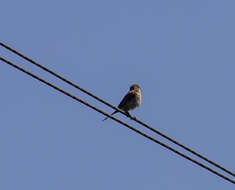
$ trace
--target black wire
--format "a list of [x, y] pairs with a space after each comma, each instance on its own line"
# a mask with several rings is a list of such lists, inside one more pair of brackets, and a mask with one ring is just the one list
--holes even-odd
[[190, 161], [209, 171], [222, 178], [234, 184], [235, 184], [235, 181], [224, 175], [211, 168], [192, 158], [171, 147], [152, 137], [146, 134], [130, 125], [120, 120], [105, 112], [94, 106], [79, 98], [75, 96], [47, 81], [28, 71], [3, 58], [4, 57], [0, 57], [0, 61], [1, 60], [5, 63], [25, 73], [36, 79], [49, 86], [75, 100], [79, 102], [108, 117], [127, 127], [128, 128], [137, 133], [166, 148], [169, 150], [170, 150]]
[[[96, 96], [90, 92], [82, 88], [76, 84], [72, 82], [58, 74], [42, 65], [29, 58], [16, 50], [1, 42], [0, 41], [0, 45], [16, 54], [26, 60], [37, 66], [53, 75], [72, 86], [78, 89], [92, 97], [110, 107], [120, 112], [128, 117], [131, 117], [128, 115], [120, 109], [105, 101], [97, 96]], [[175, 144], [188, 151], [202, 159], [226, 172], [234, 177], [235, 177], [235, 175], [234, 173], [215, 162], [200, 154], [188, 147], [184, 145], [170, 137], [166, 135], [161, 132], [150, 126], [138, 119], [134, 117], [132, 117], [130, 118], [134, 120], [138, 123], [154, 132], [170, 141]]]

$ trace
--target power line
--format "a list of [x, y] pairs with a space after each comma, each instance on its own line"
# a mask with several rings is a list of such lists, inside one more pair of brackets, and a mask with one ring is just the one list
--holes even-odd
[[[105, 101], [97, 96], [86, 90], [82, 88], [76, 84], [72, 82], [60, 75], [42, 65], [24, 55], [16, 50], [1, 42], [0, 41], [0, 45], [5, 48], [11, 51], [19, 56], [35, 65], [44, 70], [48, 72], [61, 80], [74, 87], [78, 89], [92, 97], [110, 107], [120, 112], [128, 117], [130, 117], [129, 115], [128, 115], [120, 109]], [[179, 146], [189, 152], [197, 156], [202, 159], [218, 168], [231, 175], [235, 178], [235, 174], [229, 170], [215, 162], [202, 155], [190, 148], [177, 141], [170, 137], [166, 135], [152, 127], [143, 122], [135, 117], [131, 117], [131, 120], [132, 119], [143, 126], [163, 137], [175, 144]]]
[[224, 175], [211, 168], [192, 158], [169, 146], [156, 139], [151, 136], [147, 134], [120, 120], [105, 112], [98, 108], [79, 98], [62, 89], [47, 81], [30, 72], [7, 60], [2, 57], [0, 57], [0, 60], [9, 65], [17, 69], [47, 85], [75, 100], [81, 103], [98, 112], [112, 119], [125, 126], [131, 130], [137, 133], [166, 148], [188, 160], [207, 170], [224, 179], [234, 184], [235, 184], [235, 181]]

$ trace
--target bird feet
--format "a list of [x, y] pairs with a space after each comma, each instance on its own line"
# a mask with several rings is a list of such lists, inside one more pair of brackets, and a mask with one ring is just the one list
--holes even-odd
[[126, 112], [127, 116], [131, 118], [129, 119], [135, 120], [137, 118], [133, 116], [128, 112]]

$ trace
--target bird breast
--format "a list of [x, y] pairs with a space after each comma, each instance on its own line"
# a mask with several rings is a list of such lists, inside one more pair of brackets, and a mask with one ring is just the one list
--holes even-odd
[[141, 93], [136, 93], [136, 95], [134, 99], [130, 102], [129, 107], [130, 110], [135, 108], [139, 106], [141, 103]]

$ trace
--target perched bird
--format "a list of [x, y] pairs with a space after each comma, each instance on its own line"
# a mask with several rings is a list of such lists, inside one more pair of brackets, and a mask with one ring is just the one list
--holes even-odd
[[[141, 103], [141, 90], [139, 85], [138, 84], [134, 84], [130, 86], [130, 90], [128, 92], [122, 100], [118, 106], [119, 110], [120, 109], [127, 113], [126, 114], [130, 116], [129, 112], [127, 111], [134, 109], [140, 105]], [[111, 115], [113, 115], [117, 113], [119, 111], [115, 110]], [[107, 116], [106, 118], [102, 120], [104, 121], [109, 118]]]

